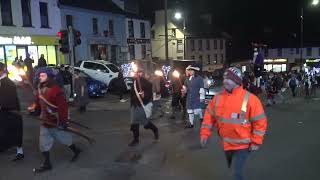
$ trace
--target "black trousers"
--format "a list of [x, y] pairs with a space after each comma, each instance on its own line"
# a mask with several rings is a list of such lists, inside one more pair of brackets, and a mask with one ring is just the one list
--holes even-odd
[[22, 116], [19, 114], [12, 112], [6, 112], [0, 111], [0, 124], [1, 122], [0, 131], [0, 151], [4, 151], [12, 147], [22, 147], [23, 141], [23, 125]]

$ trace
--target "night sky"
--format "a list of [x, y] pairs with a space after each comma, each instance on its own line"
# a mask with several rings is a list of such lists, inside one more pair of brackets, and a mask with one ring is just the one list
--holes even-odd
[[[173, 8], [185, 9], [188, 14], [188, 17], [195, 17], [202, 13], [209, 13], [213, 15], [214, 26], [227, 32], [232, 36], [233, 58], [237, 59], [242, 58], [247, 58], [252, 56], [250, 49], [251, 45], [251, 42], [261, 42], [266, 44], [270, 47], [299, 47], [300, 33], [300, 17], [301, 7], [304, 7], [304, 42], [305, 46], [315, 46], [320, 44], [320, 6], [316, 7], [312, 7], [311, 5], [312, 0], [168, 0], [169, 6]], [[163, 8], [163, 0], [140, 0], [141, 12], [148, 18], [153, 19], [153, 15], [155, 10]]]

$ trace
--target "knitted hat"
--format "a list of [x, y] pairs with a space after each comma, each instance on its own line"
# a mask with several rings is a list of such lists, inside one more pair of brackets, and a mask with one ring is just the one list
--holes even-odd
[[36, 74], [39, 75], [41, 74], [39, 73], [44, 73], [48, 75], [46, 76], [53, 78], [55, 75], [54, 70], [53, 72], [52, 68], [46, 67], [41, 67], [37, 70]]
[[229, 68], [225, 71], [224, 76], [225, 79], [229, 79], [233, 81], [237, 84], [240, 85], [242, 82], [242, 74], [240, 70], [241, 69], [239, 69], [235, 67], [231, 67]]

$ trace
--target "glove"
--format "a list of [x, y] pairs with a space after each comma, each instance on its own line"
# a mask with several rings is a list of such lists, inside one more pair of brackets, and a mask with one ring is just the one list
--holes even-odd
[[205, 148], [207, 144], [208, 140], [208, 138], [201, 137], [200, 142], [201, 148]]
[[252, 143], [251, 145], [250, 143], [249, 151], [253, 152], [259, 150], [259, 145]]
[[61, 130], [63, 130], [67, 129], [68, 125], [66, 122], [59, 121], [57, 128]]

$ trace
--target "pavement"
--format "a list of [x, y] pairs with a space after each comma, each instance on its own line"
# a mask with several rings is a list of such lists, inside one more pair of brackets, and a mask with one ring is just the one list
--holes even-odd
[[[153, 121], [160, 128], [160, 139], [159, 143], [154, 143], [152, 132], [141, 129], [141, 138], [140, 145], [133, 148], [127, 146], [132, 137], [129, 130], [130, 121], [129, 102], [120, 103], [118, 97], [108, 94], [105, 98], [98, 98], [92, 99], [87, 112], [83, 114], [78, 113], [75, 109], [71, 109], [71, 116], [73, 120], [88, 126], [90, 130], [74, 125], [73, 126], [80, 129], [85, 133], [95, 138], [96, 144], [90, 145], [81, 138], [74, 136], [75, 143], [79, 145], [83, 151], [78, 161], [74, 163], [69, 162], [72, 155], [69, 149], [57, 143], [53, 147], [51, 155], [53, 170], [49, 172], [37, 175], [33, 174], [32, 169], [38, 166], [42, 158], [38, 148], [39, 123], [37, 118], [28, 115], [24, 111], [24, 142], [25, 160], [16, 163], [9, 161], [14, 157], [15, 149], [0, 154], [0, 180], [24, 179], [45, 180], [83, 179], [102, 180], [142, 180], [161, 180], [166, 179], [171, 180], [211, 180], [215, 179], [222, 180], [231, 180], [231, 173], [227, 166], [219, 140], [215, 133], [211, 138], [207, 148], [202, 150], [199, 145], [199, 129], [184, 129], [184, 122], [178, 112], [175, 120], [169, 119], [170, 113], [170, 99], [163, 99], [162, 103], [165, 116], [160, 118], [157, 113]], [[320, 125], [319, 117], [320, 98], [316, 97], [307, 99], [299, 97], [287, 103], [277, 104], [271, 107], [266, 108], [266, 113], [268, 117], [268, 129], [264, 144], [259, 151], [250, 155], [245, 172], [246, 179], [275, 180], [284, 180], [319, 179], [317, 172], [320, 158], [317, 154], [320, 145], [319, 141], [320, 133], [317, 129]], [[23, 109], [25, 109], [32, 97], [22, 91], [20, 92]]]

